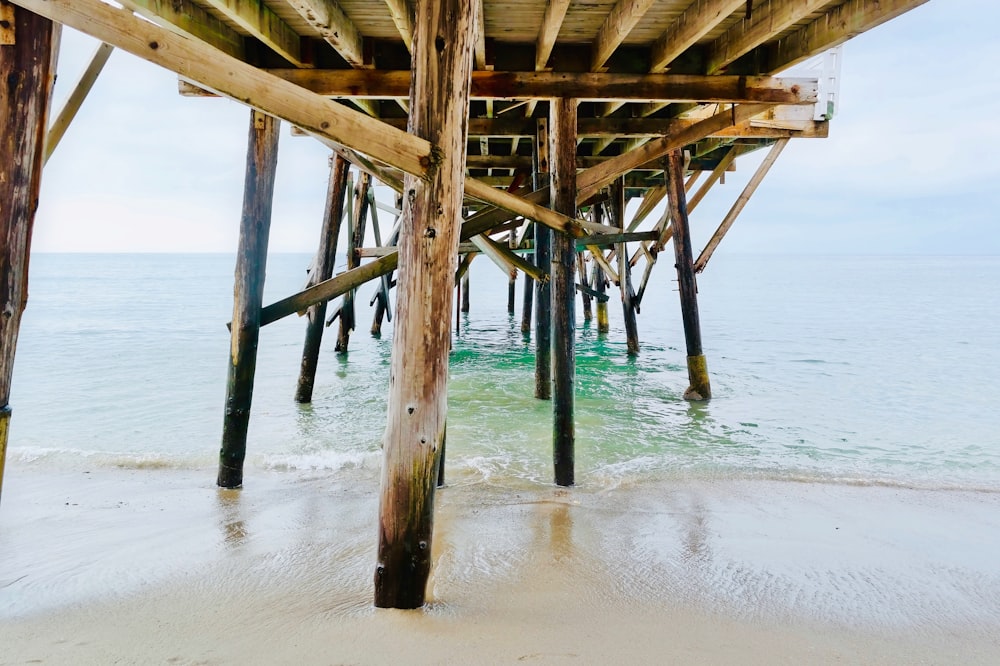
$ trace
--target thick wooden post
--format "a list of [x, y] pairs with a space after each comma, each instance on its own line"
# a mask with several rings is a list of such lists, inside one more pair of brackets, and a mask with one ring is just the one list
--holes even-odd
[[[351, 227], [351, 234], [348, 240], [347, 265], [347, 270], [359, 267], [360, 261], [357, 252], [363, 245], [366, 224], [369, 208], [369, 201], [368, 192], [371, 185], [371, 175], [366, 172], [362, 172], [354, 192], [353, 223]], [[345, 354], [348, 350], [350, 333], [355, 329], [355, 302], [356, 288], [345, 294], [341, 308], [339, 333], [335, 347], [335, 351]]]
[[[330, 278], [333, 274], [345, 198], [349, 163], [339, 155], [334, 154], [332, 158], [327, 198], [319, 245], [315, 262], [308, 281], [309, 286]], [[307, 327], [295, 399], [298, 403], [307, 403], [311, 402], [323, 333], [327, 302], [325, 301], [307, 308]]]
[[[535, 398], [546, 400], [551, 398], [551, 279], [549, 283], [536, 281], [535, 302], [535, 337], [536, 357], [535, 380]], [[547, 185], [549, 180], [549, 155], [548, 120], [543, 118], [536, 121], [535, 161], [537, 165], [534, 175], [534, 190], [538, 190]], [[547, 225], [535, 223], [534, 227], [535, 261], [537, 268], [547, 274], [551, 274], [552, 252], [552, 231]]]
[[[626, 243], [622, 242], [617, 248], [618, 266], [620, 291], [623, 308], [623, 315], [626, 332], [627, 352], [628, 356], [638, 356], [640, 349], [637, 329], [636, 312], [636, 299], [631, 279], [631, 267]], [[620, 178], [611, 185], [611, 202], [612, 218], [624, 234], [626, 230], [624, 188], [624, 181]]]
[[697, 301], [697, 288], [693, 264], [693, 257], [683, 179], [684, 175], [683, 154], [678, 148], [668, 153], [666, 159], [666, 183], [669, 209], [673, 230], [673, 240], [684, 331], [686, 343], [689, 386], [684, 395], [685, 399], [697, 401], [710, 399], [711, 391], [706, 360], [703, 354]]
[[461, 313], [469, 314], [470, 308], [470, 279], [468, 269], [461, 277]]
[[227, 392], [217, 485], [233, 489], [242, 485], [247, 433], [249, 423], [259, 332], [279, 134], [279, 120], [257, 111], [251, 111], [243, 206], [234, 287], [234, 306], [231, 329], [231, 346], [227, 385]]
[[0, 492], [2, 487], [11, 412], [9, 403], [15, 352], [21, 317], [27, 301], [27, 285], [31, 236], [39, 196], [46, 129], [55, 70], [53, 45], [57, 40], [56, 29], [51, 21], [19, 7], [0, 2], [0, 14], [8, 23], [0, 31], [7, 39], [0, 40], [0, 173]]
[[468, 101], [476, 6], [474, 0], [417, 0], [413, 34], [409, 131], [437, 147], [428, 181], [407, 176], [404, 182], [406, 199], [400, 233], [396, 328], [394, 333], [380, 498], [378, 558], [375, 575], [375, 606], [414, 609], [423, 605], [431, 563], [434, 494], [439, 470], [439, 451], [445, 436], [450, 318], [460, 230], [467, 133]]
[[[574, 485], [574, 455], [575, 433], [574, 410], [575, 356], [575, 273], [577, 253], [575, 239], [567, 234], [557, 234], [553, 240], [552, 283], [552, 319], [553, 431], [553, 455], [556, 484], [563, 486]], [[577, 103], [575, 99], [559, 99], [550, 101], [550, 160], [551, 176], [550, 189], [553, 210], [570, 216], [576, 215], [576, 149]]]

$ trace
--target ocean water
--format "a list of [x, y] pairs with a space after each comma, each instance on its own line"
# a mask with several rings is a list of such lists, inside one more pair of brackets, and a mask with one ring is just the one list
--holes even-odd
[[[719, 256], [699, 279], [702, 332], [714, 395], [708, 404], [683, 401], [686, 379], [684, 344], [672, 265], [666, 260], [656, 267], [637, 322], [642, 348], [637, 359], [626, 356], [620, 304], [612, 286], [610, 334], [599, 336], [577, 305], [577, 484], [598, 490], [662, 479], [764, 479], [939, 489], [1000, 490], [1000, 257], [873, 257]], [[230, 255], [122, 255], [39, 254], [32, 257], [29, 305], [22, 323], [13, 382], [10, 460], [37, 469], [123, 468], [213, 468], [221, 436], [234, 260]], [[346, 356], [334, 352], [335, 327], [327, 329], [312, 406], [293, 402], [305, 322], [294, 316], [262, 329], [248, 446], [247, 483], [258, 468], [294, 474], [377, 477], [391, 350], [391, 324], [378, 339], [370, 335], [372, 284], [359, 289], [358, 325]], [[472, 312], [461, 316], [450, 361], [447, 482], [522, 487], [551, 483], [551, 404], [533, 399], [534, 341], [520, 333], [521, 283], [515, 317], [506, 313], [506, 277], [483, 256], [472, 263]], [[301, 288], [309, 255], [276, 254], [269, 257], [265, 303]]]

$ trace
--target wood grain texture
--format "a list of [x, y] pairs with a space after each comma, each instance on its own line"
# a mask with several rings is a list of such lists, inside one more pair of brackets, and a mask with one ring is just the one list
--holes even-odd
[[55, 75], [53, 46], [55, 29], [52, 22], [21, 8], [7, 6], [13, 44], [0, 44], [0, 109], [0, 491], [2, 491], [3, 473], [11, 413], [10, 405], [12, 373], [21, 318], [27, 302], [30, 246], [41, 181], [44, 143], [52, 88]]
[[460, 232], [467, 129], [469, 83], [474, 39], [474, 0], [418, 0], [413, 41], [413, 82], [410, 99], [410, 132], [440, 148], [440, 162], [427, 182], [408, 175], [404, 182], [405, 200], [400, 232], [396, 319], [393, 342], [380, 497], [378, 551], [375, 578], [375, 606], [414, 609], [423, 605], [431, 563], [434, 494], [439, 470], [439, 451], [444, 442], [447, 407], [448, 358], [454, 281]]
[[258, 344], [264, 281], [278, 147], [279, 120], [252, 110], [249, 133], [243, 204], [234, 285], [234, 305], [231, 332], [231, 347], [228, 368], [227, 389], [217, 485], [227, 488], [242, 486], [247, 433], [249, 423]]

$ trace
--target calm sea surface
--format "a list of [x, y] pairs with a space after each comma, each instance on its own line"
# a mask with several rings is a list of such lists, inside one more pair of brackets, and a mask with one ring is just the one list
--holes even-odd
[[[699, 279], [702, 328], [715, 399], [704, 405], [682, 400], [687, 383], [680, 313], [670, 262], [657, 265], [638, 320], [642, 351], [636, 360], [626, 357], [619, 299], [612, 290], [610, 335], [600, 337], [577, 309], [577, 482], [598, 489], [663, 477], [764, 478], [928, 488], [1000, 489], [1000, 257], [755, 257], [719, 256]], [[145, 467], [212, 468], [220, 440], [228, 353], [234, 259], [227, 255], [40, 255], [32, 258], [29, 306], [23, 321], [15, 368], [10, 459], [36, 468]], [[248, 450], [248, 478], [255, 468], [372, 476], [378, 468], [391, 346], [391, 325], [378, 340], [369, 335], [371, 284], [360, 289], [358, 323], [347, 356], [333, 352], [335, 328], [327, 329], [312, 406], [299, 406], [293, 399], [305, 322], [293, 316], [262, 330]], [[482, 256], [472, 264], [472, 311], [462, 317], [451, 358], [448, 437], [448, 482], [483, 482], [514, 486], [551, 482], [551, 405], [533, 398], [534, 345], [520, 333], [520, 283], [517, 316], [507, 316], [505, 275]], [[271, 255], [265, 299], [267, 303], [302, 287], [309, 255]]]

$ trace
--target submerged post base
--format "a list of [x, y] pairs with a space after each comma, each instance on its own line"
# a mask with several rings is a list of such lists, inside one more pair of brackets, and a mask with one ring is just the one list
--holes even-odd
[[687, 361], [689, 380], [689, 386], [683, 395], [684, 399], [692, 401], [706, 401], [710, 399], [711, 395], [711, 391], [707, 368], [707, 363], [705, 355], [698, 355], [696, 356], [688, 356]]
[[2, 497], [2, 492], [5, 463], [10, 421], [12, 412], [10, 405], [6, 405], [0, 408], [0, 497]]

